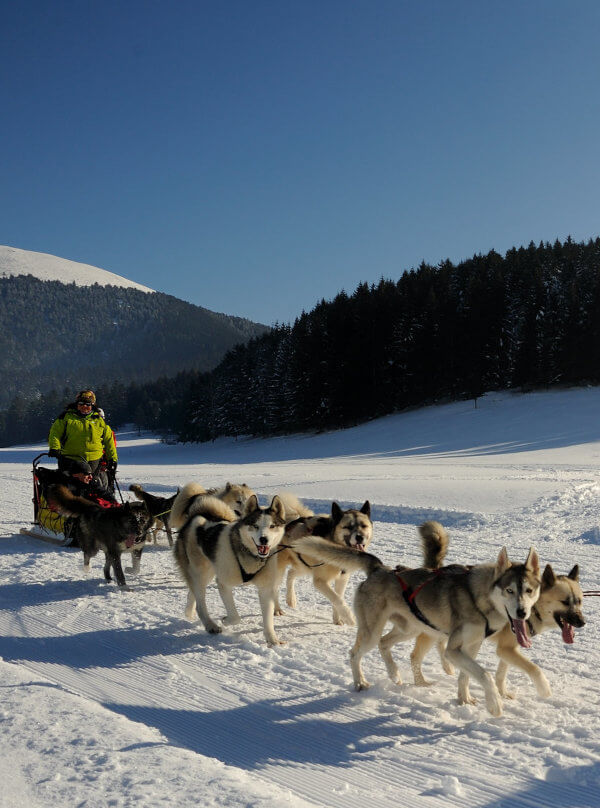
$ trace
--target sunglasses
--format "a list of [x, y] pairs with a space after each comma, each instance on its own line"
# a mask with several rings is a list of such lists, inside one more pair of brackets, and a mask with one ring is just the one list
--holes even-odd
[[78, 406], [92, 407], [92, 402], [80, 401], [78, 402]]

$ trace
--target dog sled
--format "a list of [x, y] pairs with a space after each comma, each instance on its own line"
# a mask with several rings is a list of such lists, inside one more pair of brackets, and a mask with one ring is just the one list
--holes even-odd
[[[32, 537], [57, 546], [78, 546], [77, 539], [77, 517], [67, 517], [60, 514], [47, 500], [47, 488], [53, 484], [64, 483], [64, 477], [60, 471], [42, 466], [42, 458], [49, 457], [48, 452], [42, 452], [33, 459], [32, 465], [33, 487], [33, 520], [29, 526], [20, 528], [20, 534]], [[104, 461], [99, 467], [94, 478], [114, 497], [115, 487], [121, 494], [113, 471]], [[102, 501], [103, 507], [121, 507], [115, 498], [114, 502], [107, 500]]]

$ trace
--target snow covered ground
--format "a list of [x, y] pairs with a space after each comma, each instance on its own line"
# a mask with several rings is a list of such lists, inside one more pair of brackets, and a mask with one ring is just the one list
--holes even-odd
[[[284, 646], [269, 649], [263, 641], [257, 595], [252, 585], [235, 591], [243, 623], [213, 637], [183, 617], [185, 593], [165, 541], [144, 551], [141, 574], [125, 592], [103, 582], [99, 558], [86, 578], [79, 553], [16, 535], [31, 518], [31, 459], [43, 446], [0, 449], [2, 500], [0, 511], [0, 734], [0, 805], [5, 806], [226, 806], [378, 806], [592, 807], [600, 805], [599, 598], [585, 598], [587, 624], [568, 648], [557, 630], [535, 639], [529, 655], [545, 670], [554, 694], [542, 702], [526, 676], [511, 669], [509, 681], [516, 693], [500, 719], [491, 718], [483, 705], [458, 706], [455, 678], [444, 675], [435, 653], [425, 660], [425, 673], [435, 686], [421, 689], [412, 684], [406, 646], [395, 650], [406, 683], [395, 687], [387, 679], [377, 650], [365, 657], [365, 672], [375, 686], [361, 694], [352, 691], [348, 654], [355, 630], [332, 625], [330, 607], [304, 578], [299, 584], [299, 606], [276, 621]], [[376, 525], [372, 551], [389, 563], [419, 563], [420, 555], [415, 526], [428, 517], [441, 520], [451, 532], [450, 562], [492, 561], [504, 543], [513, 559], [524, 560], [530, 544], [562, 574], [579, 562], [584, 589], [600, 589], [600, 388], [523, 395], [489, 394], [479, 401], [433, 407], [382, 419], [344, 432], [266, 440], [224, 440], [206, 445], [169, 446], [135, 434], [119, 434], [121, 488], [137, 481], [154, 493], [169, 494], [190, 479], [212, 486], [235, 480], [253, 486], [265, 503], [278, 489], [290, 488], [316, 510], [329, 509], [332, 498], [348, 506], [371, 500]], [[492, 648], [484, 647], [479, 659], [490, 670], [496, 666]], [[225, 612], [213, 587], [208, 606], [217, 617]]]

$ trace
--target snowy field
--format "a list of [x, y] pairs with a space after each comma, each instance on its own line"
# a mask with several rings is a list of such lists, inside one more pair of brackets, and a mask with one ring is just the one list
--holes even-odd
[[[395, 648], [405, 684], [391, 685], [376, 650], [364, 659], [372, 690], [353, 692], [348, 656], [356, 630], [331, 624], [331, 608], [305, 578], [298, 583], [299, 605], [275, 622], [284, 646], [268, 649], [263, 640], [257, 594], [253, 586], [235, 590], [242, 623], [214, 637], [184, 618], [185, 591], [165, 541], [144, 551], [141, 573], [126, 592], [102, 581], [101, 558], [94, 559], [90, 576], [83, 575], [80, 551], [58, 548], [17, 534], [31, 518], [31, 459], [43, 446], [0, 449], [1, 499], [0, 674], [0, 805], [38, 808], [82, 806], [253, 806], [264, 808], [313, 805], [344, 808], [426, 806], [597, 808], [600, 803], [599, 597], [584, 600], [587, 625], [576, 633], [575, 645], [565, 647], [558, 629], [535, 639], [529, 655], [545, 670], [554, 694], [541, 701], [527, 677], [511, 668], [508, 681], [515, 694], [501, 718], [491, 718], [484, 705], [458, 706], [455, 678], [444, 675], [435, 652], [425, 660], [424, 672], [435, 684], [424, 689], [412, 685], [407, 645]], [[583, 589], [600, 590], [600, 388], [524, 395], [490, 394], [479, 400], [429, 408], [378, 420], [356, 429], [287, 439], [222, 441], [206, 445], [169, 446], [125, 432], [118, 435], [120, 488], [137, 481], [154, 493], [168, 495], [190, 479], [209, 485], [243, 481], [256, 490], [264, 504], [277, 491], [288, 487], [316, 511], [329, 510], [332, 498], [349, 507], [371, 500], [375, 524], [372, 552], [388, 563], [420, 564], [416, 526], [425, 519], [438, 518], [450, 532], [449, 562], [491, 562], [505, 544], [512, 559], [523, 561], [531, 544], [561, 574], [579, 562]], [[491, 671], [497, 665], [493, 649], [485, 645], [478, 659]], [[224, 613], [215, 586], [210, 589], [209, 608], [216, 617]], [[355, 575], [347, 599], [361, 577]]]

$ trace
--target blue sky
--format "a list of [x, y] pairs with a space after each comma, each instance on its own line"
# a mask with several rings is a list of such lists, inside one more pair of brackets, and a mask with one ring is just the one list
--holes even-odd
[[422, 261], [460, 260], [474, 253], [570, 236], [578, 240], [600, 235], [600, 4], [595, 0], [538, 0], [494, 2], [483, 0], [211, 0], [43, 1], [4, 2], [0, 19], [0, 138], [1, 152], [0, 243], [89, 263], [208, 308], [268, 323], [288, 321], [344, 288], [349, 293], [362, 281], [395, 278]]

